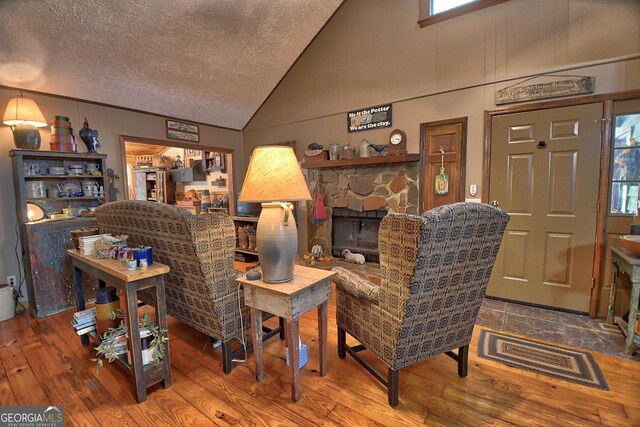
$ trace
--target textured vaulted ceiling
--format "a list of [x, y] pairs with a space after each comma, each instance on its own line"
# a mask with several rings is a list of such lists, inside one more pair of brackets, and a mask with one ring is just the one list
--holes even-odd
[[343, 0], [0, 0], [0, 85], [32, 90], [146, 111], [236, 129], [243, 127]]

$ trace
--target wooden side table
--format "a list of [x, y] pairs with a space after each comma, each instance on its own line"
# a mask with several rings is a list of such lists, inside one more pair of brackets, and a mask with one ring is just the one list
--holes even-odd
[[[135, 382], [137, 402], [143, 402], [146, 398], [146, 389], [162, 380], [164, 388], [171, 387], [172, 381], [169, 347], [165, 342], [165, 352], [161, 366], [143, 365], [138, 314], [137, 291], [151, 287], [155, 287], [156, 311], [157, 322], [160, 329], [168, 330], [165, 300], [164, 275], [170, 271], [168, 266], [155, 262], [145, 270], [128, 271], [126, 264], [110, 259], [99, 259], [85, 256], [75, 249], [71, 249], [66, 252], [72, 259], [75, 275], [75, 283], [77, 295], [77, 306], [78, 312], [85, 309], [83, 282], [81, 270], [99, 279], [100, 287], [108, 283], [124, 293], [125, 298], [130, 349], [133, 364], [131, 365], [120, 359], [116, 359], [120, 364], [132, 372]], [[82, 345], [89, 346], [89, 339], [88, 335], [81, 335]]]
[[[609, 303], [607, 317], [607, 323], [611, 324], [615, 323], [619, 325], [626, 336], [624, 350], [625, 354], [630, 355], [640, 346], [640, 334], [635, 332], [640, 296], [640, 258], [636, 257], [624, 247], [611, 247], [612, 277]], [[618, 316], [614, 316], [614, 312], [617, 284], [617, 276], [619, 271], [628, 274], [632, 284], [628, 323]]]
[[267, 283], [262, 280], [247, 280], [245, 275], [237, 278], [244, 286], [245, 304], [250, 307], [252, 327], [252, 339], [256, 362], [256, 378], [259, 383], [263, 380], [262, 311], [267, 312], [285, 319], [287, 345], [289, 349], [292, 384], [292, 398], [295, 403], [300, 399], [299, 342], [299, 317], [314, 307], [318, 308], [319, 352], [320, 376], [326, 376], [326, 369], [328, 306], [327, 302], [331, 294], [331, 279], [336, 273], [319, 269], [296, 265], [294, 271], [294, 277], [290, 282], [275, 284]]

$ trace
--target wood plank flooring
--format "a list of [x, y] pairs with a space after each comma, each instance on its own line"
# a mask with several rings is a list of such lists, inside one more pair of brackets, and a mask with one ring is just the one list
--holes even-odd
[[[640, 426], [640, 363], [593, 352], [612, 390], [604, 391], [577, 385], [478, 358], [476, 343], [480, 328], [476, 327], [471, 345], [468, 378], [458, 378], [455, 362], [443, 355], [402, 370], [400, 374], [400, 401], [395, 409], [389, 408], [385, 389], [350, 357], [340, 361], [336, 348], [335, 302], [333, 296], [329, 303], [329, 348], [327, 377], [318, 375], [317, 312], [312, 310], [300, 319], [301, 339], [308, 345], [309, 361], [301, 373], [301, 400], [295, 404], [291, 399], [288, 367], [284, 363], [284, 343], [275, 337], [266, 343], [264, 349], [264, 382], [256, 383], [253, 360], [235, 366], [230, 375], [224, 375], [221, 368], [221, 351], [210, 348], [206, 336], [170, 317], [170, 347], [174, 379], [172, 388], [164, 389], [159, 385], [149, 389], [147, 401], [136, 404], [133, 384], [124, 370], [108, 364], [97, 373], [91, 360], [95, 356], [91, 347], [83, 347], [70, 324], [72, 311], [38, 320], [25, 313], [0, 324], [0, 405], [65, 405], [65, 425], [140, 426], [274, 425], [311, 426], [437, 425], [452, 426], [507, 425], [528, 426]], [[265, 323], [275, 325], [275, 318]]]

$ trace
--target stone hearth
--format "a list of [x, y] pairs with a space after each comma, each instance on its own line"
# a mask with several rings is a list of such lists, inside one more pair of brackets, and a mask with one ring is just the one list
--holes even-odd
[[[346, 168], [311, 169], [306, 172], [310, 191], [313, 196], [312, 203], [308, 204], [309, 208], [308, 217], [312, 220], [308, 230], [309, 242], [309, 251], [314, 244], [320, 244], [324, 250], [330, 253], [332, 246], [332, 217], [334, 208], [346, 208], [359, 212], [386, 210], [390, 212], [418, 214], [418, 190], [419, 162], [414, 162], [369, 166], [362, 166]], [[316, 194], [323, 194], [326, 218], [321, 224], [314, 224], [314, 217]]]

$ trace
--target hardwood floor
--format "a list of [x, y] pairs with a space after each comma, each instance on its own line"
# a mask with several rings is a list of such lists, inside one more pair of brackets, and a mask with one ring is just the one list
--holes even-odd
[[356, 425], [360, 427], [372, 425], [435, 425], [458, 426], [495, 425], [585, 426], [594, 425], [623, 426], [640, 425], [640, 363], [593, 352], [612, 390], [604, 391], [577, 385], [477, 358], [476, 342], [480, 327], [476, 327], [471, 345], [468, 378], [458, 378], [455, 362], [443, 355], [402, 370], [400, 374], [400, 401], [395, 409], [388, 407], [386, 390], [352, 358], [338, 359], [336, 348], [335, 301], [332, 297], [329, 306], [329, 340], [328, 373], [324, 379], [318, 375], [317, 324], [316, 310], [312, 310], [300, 319], [300, 336], [308, 346], [309, 360], [301, 375], [301, 400], [297, 403], [291, 402], [289, 372], [284, 362], [284, 343], [275, 338], [264, 344], [264, 382], [255, 382], [253, 360], [236, 366], [230, 375], [222, 374], [220, 349], [203, 348], [209, 338], [170, 318], [170, 344], [173, 373], [173, 387], [165, 389], [158, 385], [150, 389], [147, 401], [136, 404], [133, 385], [125, 371], [114, 365], [108, 365], [95, 374], [92, 347], [83, 347], [70, 324], [71, 311], [39, 320], [24, 314], [0, 324], [0, 405], [64, 405], [66, 425], [198, 426], [215, 425]]

